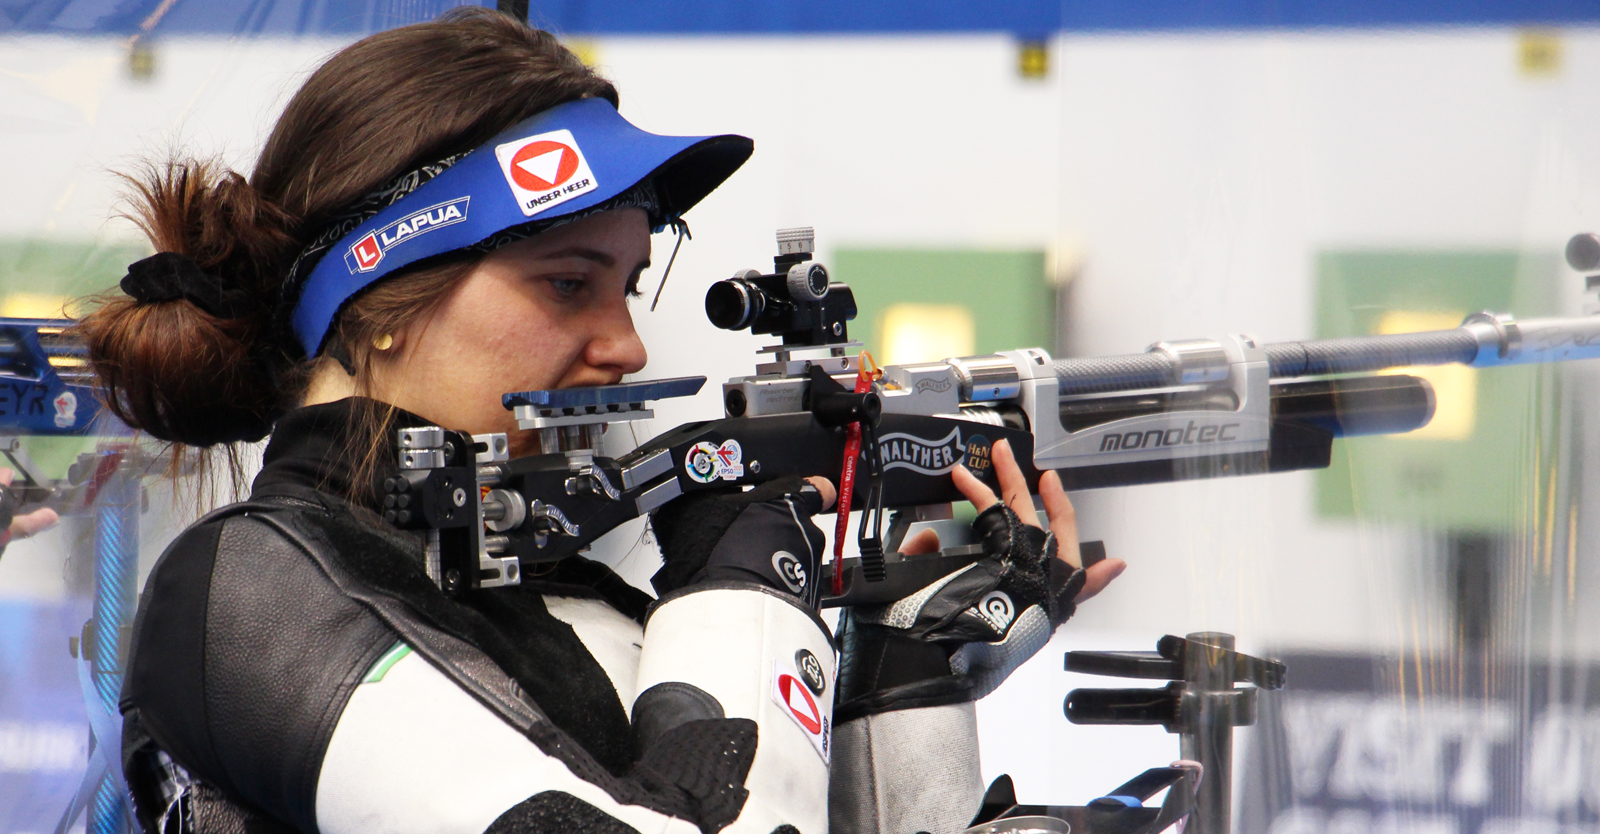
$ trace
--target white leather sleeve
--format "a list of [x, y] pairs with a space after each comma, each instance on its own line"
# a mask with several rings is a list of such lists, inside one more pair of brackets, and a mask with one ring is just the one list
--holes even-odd
[[643, 638], [642, 627], [635, 621], [599, 599], [545, 596], [544, 601], [547, 609], [552, 616], [568, 624], [605, 673], [616, 691], [624, 712], [630, 712], [637, 694], [635, 689], [639, 659]]
[[660, 683], [679, 682], [693, 685], [715, 697], [728, 717], [751, 719], [758, 727], [757, 749], [745, 786], [750, 794], [738, 818], [724, 834], [766, 834], [787, 823], [805, 834], [827, 834], [828, 773], [833, 741], [832, 712], [837, 667], [831, 637], [815, 613], [801, 606], [793, 597], [753, 586], [729, 584], [695, 587], [665, 598], [652, 612], [646, 626], [637, 690], [641, 694]]
[[323, 760], [316, 795], [316, 820], [322, 834], [481, 834], [507, 810], [546, 790], [566, 792], [642, 832], [698, 834], [697, 826], [639, 806], [620, 804], [601, 788], [578, 777], [561, 762], [544, 754], [528, 739], [454, 683], [422, 657], [401, 647], [395, 652], [402, 655], [385, 669], [382, 661], [355, 690], [340, 717]]

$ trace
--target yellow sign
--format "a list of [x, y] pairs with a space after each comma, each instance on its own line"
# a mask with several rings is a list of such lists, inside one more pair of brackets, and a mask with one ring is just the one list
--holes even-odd
[[1024, 40], [1019, 42], [1018, 63], [1018, 70], [1021, 77], [1025, 79], [1042, 79], [1047, 77], [1049, 73], [1049, 55], [1048, 44], [1041, 40]]
[[13, 292], [0, 299], [0, 316], [11, 318], [37, 318], [56, 319], [68, 317], [67, 307], [74, 300], [66, 296], [53, 294], [28, 292]]
[[[1478, 370], [1463, 365], [1396, 368], [1385, 372], [1392, 374], [1408, 374], [1426, 379], [1433, 387], [1436, 400], [1435, 414], [1429, 424], [1417, 430], [1396, 436], [1404, 439], [1427, 440], [1465, 440], [1472, 435], [1475, 425]], [[1378, 323], [1378, 333], [1390, 334], [1452, 329], [1459, 326], [1466, 314], [1459, 312], [1426, 312], [1393, 311], [1383, 314]]]
[[562, 45], [575, 54], [584, 65], [591, 68], [598, 67], [600, 60], [600, 53], [598, 44], [594, 39], [580, 38], [570, 38], [562, 41]]
[[1542, 30], [1523, 30], [1518, 37], [1518, 61], [1521, 72], [1528, 76], [1548, 77], [1558, 75], [1562, 67], [1563, 51], [1563, 43], [1559, 33]]
[[884, 364], [899, 365], [972, 355], [976, 352], [976, 324], [970, 311], [965, 306], [950, 304], [897, 303], [888, 307], [882, 315], [878, 331], [881, 335]]

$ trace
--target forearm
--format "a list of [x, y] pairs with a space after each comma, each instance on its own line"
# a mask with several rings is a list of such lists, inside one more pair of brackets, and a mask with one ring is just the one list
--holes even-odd
[[698, 830], [692, 823], [672, 817], [679, 809], [629, 780], [618, 778], [596, 766], [582, 767], [583, 757], [556, 757], [496, 715], [414, 652], [407, 654], [380, 676], [359, 686], [341, 716], [322, 763], [317, 786], [316, 821], [322, 834], [381, 831], [397, 834], [476, 834], [542, 830], [540, 823], [565, 819], [571, 829], [612, 833], [636, 831], [692, 833]]
[[982, 787], [974, 704], [966, 702], [939, 706], [904, 709], [860, 717], [837, 726], [829, 796], [830, 834], [952, 834], [966, 828], [981, 806]]

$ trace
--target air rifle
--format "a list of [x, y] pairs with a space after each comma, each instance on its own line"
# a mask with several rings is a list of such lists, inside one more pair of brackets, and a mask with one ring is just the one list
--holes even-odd
[[[755, 373], [723, 384], [724, 417], [679, 426], [614, 459], [596, 451], [606, 426], [653, 417], [649, 402], [698, 393], [704, 376], [504, 394], [521, 428], [538, 432], [541, 454], [509, 460], [505, 435], [467, 435], [434, 427], [399, 430], [401, 473], [384, 483], [385, 518], [396, 526], [427, 531], [429, 574], [448, 591], [519, 583], [523, 566], [573, 556], [617, 526], [692, 491], [738, 489], [786, 475], [840, 478], [851, 436], [860, 437], [859, 469], [849, 505], [864, 510], [858, 540], [861, 556], [846, 558], [837, 585], [825, 565], [825, 606], [890, 601], [978, 558], [978, 548], [967, 544], [912, 558], [895, 552], [912, 524], [951, 519], [951, 503], [962, 499], [948, 474], [959, 462], [993, 485], [991, 448], [1007, 439], [1031, 487], [1045, 470], [1056, 470], [1067, 490], [1076, 490], [1327, 467], [1334, 438], [1411, 431], [1429, 423], [1436, 403], [1428, 381], [1411, 375], [1375, 373], [1392, 368], [1459, 363], [1479, 368], [1600, 357], [1600, 316], [1524, 320], [1489, 312], [1470, 315], [1460, 327], [1441, 331], [1265, 344], [1251, 337], [1159, 342], [1140, 354], [1057, 360], [1039, 347], [884, 368], [880, 378], [864, 381], [847, 324], [857, 313], [852, 291], [814, 260], [811, 229], [780, 230], [774, 271], [745, 270], [709, 288], [704, 306], [715, 327], [777, 336]], [[1568, 259], [1578, 270], [1600, 268], [1600, 239], [1580, 234], [1569, 248]]]

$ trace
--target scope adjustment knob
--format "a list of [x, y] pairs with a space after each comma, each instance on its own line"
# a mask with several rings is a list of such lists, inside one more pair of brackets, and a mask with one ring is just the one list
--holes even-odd
[[792, 265], [788, 271], [786, 285], [792, 299], [796, 301], [820, 301], [828, 294], [829, 278], [826, 268], [822, 264], [812, 261], [804, 261]]

